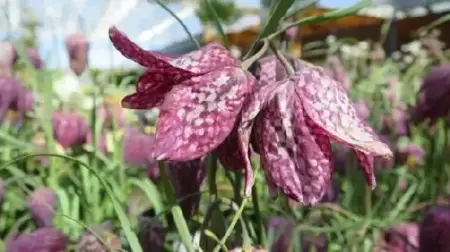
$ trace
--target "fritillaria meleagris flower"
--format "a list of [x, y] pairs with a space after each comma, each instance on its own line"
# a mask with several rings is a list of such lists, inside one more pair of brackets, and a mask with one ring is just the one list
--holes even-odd
[[129, 128], [125, 133], [123, 141], [123, 156], [126, 163], [146, 168], [149, 176], [153, 180], [157, 180], [159, 177], [159, 168], [157, 163], [154, 159], [152, 155], [152, 150], [153, 152], [155, 138], [153, 134], [146, 134], [137, 129]]
[[26, 50], [26, 54], [31, 63], [35, 69], [41, 69], [43, 66], [43, 62], [40, 55], [39, 50], [36, 48], [27, 48]]
[[64, 148], [68, 148], [72, 147], [86, 143], [89, 130], [89, 126], [86, 120], [81, 116], [73, 112], [54, 112], [52, 117], [53, 135], [58, 143]]
[[416, 102], [412, 117], [414, 122], [419, 123], [427, 119], [434, 121], [439, 118], [447, 116], [450, 108], [450, 101], [449, 97], [450, 93], [450, 64], [440, 65], [442, 66], [433, 67], [431, 70], [426, 76], [423, 81], [420, 89], [417, 95]]
[[167, 162], [167, 174], [169, 178], [172, 182], [177, 199], [183, 199], [180, 203], [180, 207], [182, 208], [185, 218], [189, 218], [194, 215], [198, 208], [201, 194], [199, 194], [201, 186], [206, 174], [206, 158], [195, 159], [195, 160], [180, 162]]
[[327, 59], [325, 71], [328, 74], [334, 79], [338, 82], [341, 83], [346, 90], [350, 89], [352, 85], [352, 82], [340, 59], [336, 56], [332, 56]]
[[354, 106], [357, 114], [361, 120], [366, 121], [368, 120], [371, 114], [371, 111], [369, 107], [366, 102], [362, 101], [358, 101], [354, 103]]
[[379, 241], [373, 251], [376, 252], [410, 252], [417, 251], [418, 247], [419, 237], [419, 226], [415, 223], [401, 223], [389, 229], [384, 235], [383, 239]]
[[13, 45], [10, 41], [0, 41], [0, 76], [6, 76], [10, 77], [11, 75], [12, 68], [18, 57], [17, 52]]
[[19, 113], [22, 118], [24, 113], [32, 109], [33, 103], [33, 97], [31, 91], [28, 91], [18, 80], [8, 77], [4, 76], [0, 76], [0, 122], [4, 119], [8, 110], [10, 109]]
[[56, 210], [57, 204], [57, 197], [53, 190], [49, 188], [43, 188], [37, 189], [30, 194], [27, 201], [28, 208], [31, 214], [38, 225], [42, 227], [47, 226], [51, 226], [53, 223], [53, 219], [55, 215], [54, 211]]
[[144, 252], [151, 251], [159, 252], [164, 250], [165, 235], [165, 230], [162, 224], [157, 220], [149, 217], [145, 215], [141, 215], [138, 220], [138, 238], [142, 248]]
[[[122, 246], [120, 238], [112, 232], [113, 231], [105, 226], [107, 225], [98, 226], [90, 227], [88, 231], [83, 234], [77, 244], [75, 250], [77, 252], [104, 252], [120, 250], [122, 249]], [[101, 237], [101, 240], [97, 239]]]
[[450, 208], [447, 206], [438, 206], [430, 209], [425, 215], [420, 225], [419, 232], [419, 252], [434, 252], [449, 251], [450, 245]]
[[83, 35], [79, 34], [72, 34], [66, 38], [65, 42], [69, 57], [70, 65], [71, 70], [79, 77], [84, 71], [88, 63], [88, 59], [89, 43]]
[[[357, 116], [355, 109], [342, 86], [328, 75], [320, 68], [299, 60], [291, 61], [296, 73], [289, 77], [285, 72], [282, 76], [277, 70], [277, 64], [281, 64], [274, 55], [259, 60], [260, 74], [256, 76], [259, 80], [259, 85], [243, 108], [241, 121], [239, 129], [241, 141], [238, 146], [248, 146], [252, 123], [256, 123], [253, 130], [259, 137], [255, 142], [258, 146], [268, 183], [273, 188], [279, 188], [289, 197], [303, 204], [313, 204], [317, 202], [323, 197], [330, 182], [333, 169], [330, 140], [334, 140], [352, 148], [363, 168], [368, 184], [373, 187], [376, 183], [373, 171], [373, 156], [392, 157], [391, 149]], [[250, 164], [247, 153], [241, 156], [246, 158], [246, 165]], [[246, 148], [242, 148], [242, 153], [247, 152]], [[245, 170], [251, 173], [251, 168]]]
[[29, 233], [22, 233], [17, 235], [8, 241], [6, 248], [6, 252], [35, 252], [39, 251], [46, 252], [64, 252], [70, 242], [67, 236], [65, 236], [62, 232], [55, 228], [49, 227], [44, 227], [36, 230], [36, 231]]
[[159, 119], [156, 126], [156, 134], [154, 156], [157, 160], [184, 161], [200, 158], [220, 145], [231, 132], [237, 119], [244, 101], [254, 83], [254, 76], [240, 68], [240, 62], [234, 58], [230, 54], [224, 47], [217, 43], [211, 43], [198, 50], [175, 58], [144, 50], [139, 47], [113, 26], [109, 32], [112, 43], [124, 56], [133, 60], [147, 68], [146, 72], [139, 78], [135, 94], [129, 95], [122, 100], [122, 107], [137, 109], [148, 109], [158, 106], [160, 110]]

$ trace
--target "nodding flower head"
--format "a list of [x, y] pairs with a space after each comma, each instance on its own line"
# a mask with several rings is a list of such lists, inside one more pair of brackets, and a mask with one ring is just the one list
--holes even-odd
[[79, 34], [72, 34], [66, 38], [65, 42], [69, 57], [70, 67], [75, 74], [79, 76], [83, 73], [88, 63], [88, 59], [89, 43], [83, 35]]

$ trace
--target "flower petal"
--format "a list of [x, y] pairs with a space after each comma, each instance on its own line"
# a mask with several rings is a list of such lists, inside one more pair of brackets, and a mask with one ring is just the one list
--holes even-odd
[[203, 74], [229, 66], [233, 66], [238, 67], [240, 63], [238, 60], [233, 57], [227, 49], [217, 42], [213, 42], [208, 44], [200, 49], [168, 61], [173, 66], [184, 69], [191, 72], [198, 74]]
[[242, 107], [243, 102], [250, 89], [251, 81], [249, 81], [245, 72], [239, 68], [231, 67], [227, 67], [220, 70], [211, 72], [201, 76], [194, 77], [174, 87], [166, 96], [163, 104], [160, 109], [160, 116], [156, 128], [155, 157], [159, 160], [168, 159], [174, 161], [184, 161], [197, 158], [216, 148], [230, 133], [235, 125], [236, 119]]
[[363, 169], [364, 174], [366, 178], [367, 183], [372, 189], [376, 187], [376, 178], [374, 172], [374, 158], [371, 154], [367, 154], [363, 152], [356, 150], [355, 149], [355, 154]]
[[310, 205], [319, 201], [325, 193], [329, 185], [332, 168], [331, 157], [331, 147], [328, 138], [324, 136], [314, 134], [308, 126], [304, 114], [304, 109], [299, 101], [295, 99], [295, 95], [291, 95], [293, 90], [286, 90], [286, 92], [277, 94], [277, 98], [270, 102], [268, 108], [261, 113], [260, 134], [260, 146], [265, 173], [269, 180], [282, 190], [288, 196], [306, 205]]
[[175, 67], [166, 61], [170, 58], [160, 54], [156, 54], [150, 51], [146, 51], [130, 40], [124, 33], [120, 31], [113, 25], [109, 30], [109, 35], [110, 39], [114, 46], [123, 56], [136, 62], [139, 64], [152, 70], [152, 72], [164, 73], [165, 75], [177, 77], [178, 76], [191, 76], [194, 74], [182, 68]]
[[367, 127], [361, 119], [357, 116], [356, 111], [345, 91], [340, 84], [324, 73], [322, 68], [309, 66], [298, 70], [291, 78], [296, 84], [296, 92], [300, 98], [305, 109], [307, 116], [321, 129], [319, 133], [329, 136], [338, 142], [346, 144], [359, 151], [379, 156], [392, 157], [392, 152], [388, 146], [380, 140], [371, 128]]

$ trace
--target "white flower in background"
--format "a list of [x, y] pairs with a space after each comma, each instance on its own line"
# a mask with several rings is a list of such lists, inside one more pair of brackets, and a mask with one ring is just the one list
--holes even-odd
[[54, 90], [60, 100], [64, 103], [76, 102], [82, 109], [91, 109], [94, 107], [94, 103], [93, 99], [89, 96], [85, 94], [88, 89], [92, 87], [92, 82], [87, 72], [87, 71], [78, 78], [72, 71], [69, 71], [60, 79], [54, 83]]
[[407, 64], [411, 64], [412, 63], [414, 59], [412, 55], [406, 55], [403, 60], [405, 60], [403, 61]]
[[232, 56], [236, 58], [240, 58], [242, 54], [242, 52], [239, 47], [232, 45], [230, 49], [230, 52]]
[[395, 60], [399, 60], [401, 57], [401, 53], [398, 51], [394, 51], [396, 52], [393, 52], [391, 57]]
[[342, 45], [340, 49], [343, 57], [349, 59], [347, 58], [351, 58], [352, 50], [351, 46], [347, 45], [343, 44], [345, 45]]
[[358, 48], [364, 52], [369, 50], [369, 43], [365, 41], [362, 41], [358, 43]]
[[328, 35], [326, 38], [326, 42], [328, 45], [333, 44], [337, 41], [337, 40], [336, 36], [332, 35]]
[[[200, 244], [201, 233], [203, 232], [197, 231], [194, 235], [192, 243], [195, 250], [198, 251], [201, 249]], [[177, 240], [178, 241], [173, 242], [173, 245], [174, 251], [181, 252], [186, 252], [188, 251], [182, 242]]]

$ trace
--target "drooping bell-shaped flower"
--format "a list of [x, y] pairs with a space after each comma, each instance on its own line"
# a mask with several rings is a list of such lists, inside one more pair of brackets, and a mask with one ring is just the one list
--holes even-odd
[[52, 226], [54, 217], [57, 205], [57, 197], [53, 190], [49, 188], [44, 187], [35, 190], [28, 196], [27, 202], [28, 208], [31, 214], [38, 226], [42, 227], [47, 226]]
[[438, 206], [430, 209], [425, 215], [420, 225], [419, 233], [419, 252], [435, 252], [448, 251], [450, 244], [450, 208], [447, 206]]
[[46, 252], [64, 252], [69, 244], [69, 238], [56, 228], [50, 227], [44, 227], [36, 230], [36, 231], [29, 233], [22, 233], [17, 235], [8, 241], [6, 248], [6, 252], [35, 252], [39, 251]]
[[180, 207], [182, 208], [185, 218], [189, 218], [194, 215], [197, 210], [199, 205], [200, 196], [200, 188], [205, 177], [206, 173], [206, 158], [195, 159], [195, 160], [180, 162], [167, 162], [167, 174], [172, 183], [177, 199], [182, 200], [180, 203]]
[[153, 219], [147, 216], [140, 216], [138, 224], [138, 238], [142, 248], [144, 252], [150, 251], [159, 252], [165, 251], [164, 250], [165, 234], [165, 230], [163, 226], [157, 219]]
[[41, 69], [43, 66], [43, 62], [38, 49], [36, 48], [27, 48], [26, 50], [26, 54], [31, 63], [35, 69]]
[[155, 138], [153, 134], [146, 134], [137, 129], [130, 128], [126, 130], [123, 140], [123, 157], [125, 162], [139, 167], [145, 167], [149, 175], [152, 180], [157, 180], [159, 177], [159, 170], [157, 162], [153, 159], [152, 152], [153, 151]]
[[326, 65], [325, 72], [335, 80], [341, 84], [347, 90], [349, 90], [352, 86], [352, 82], [340, 59], [336, 56], [332, 56], [327, 59]]
[[379, 241], [375, 248], [374, 247], [374, 252], [402, 252], [417, 251], [418, 247], [419, 235], [419, 226], [415, 223], [402, 223], [396, 225], [388, 230], [384, 235], [383, 239]]
[[136, 89], [136, 93], [125, 97], [122, 101], [122, 107], [134, 109], [148, 109], [158, 106], [160, 110], [159, 119], [156, 126], [156, 134], [154, 156], [157, 160], [186, 161], [201, 157], [218, 147], [232, 131], [241, 109], [246, 96], [254, 84], [254, 79], [251, 74], [241, 69], [239, 61], [232, 57], [224, 47], [217, 43], [211, 43], [193, 52], [174, 58], [140, 48], [125, 35], [113, 26], [109, 32], [110, 38], [115, 47], [126, 57], [133, 60], [146, 68], [146, 72], [139, 78]]
[[[341, 84], [333, 79], [321, 68], [299, 60], [292, 62], [295, 72], [292, 76], [288, 76], [285, 71], [284, 76], [276, 74], [277, 64], [281, 64], [274, 55], [260, 60], [261, 74], [258, 78], [260, 83], [243, 109], [241, 122], [238, 130], [240, 139], [239, 146], [243, 146], [241, 156], [246, 158], [245, 165], [250, 166], [247, 150], [253, 123], [255, 123], [253, 130], [259, 136], [256, 143], [260, 152], [262, 164], [269, 184], [273, 188], [278, 188], [291, 198], [308, 205], [318, 202], [324, 195], [330, 182], [333, 169], [330, 140], [349, 146], [353, 149], [363, 169], [368, 184], [373, 188], [376, 184], [373, 169], [373, 156], [392, 157], [392, 153], [389, 147], [357, 116], [356, 111]], [[251, 172], [251, 168], [246, 168], [246, 172]], [[246, 192], [249, 192], [247, 183]]]
[[88, 59], [89, 43], [85, 37], [81, 34], [72, 34], [66, 38], [65, 42], [69, 57], [69, 61], [71, 70], [79, 77], [85, 70], [88, 63]]
[[53, 135], [58, 143], [64, 148], [68, 148], [72, 147], [86, 143], [89, 130], [89, 126], [87, 122], [83, 117], [79, 115], [74, 112], [54, 112], [52, 117]]
[[24, 113], [31, 110], [33, 105], [33, 94], [22, 85], [18, 80], [8, 77], [4, 76], [0, 76], [0, 122], [4, 119], [8, 110], [10, 109], [19, 113], [22, 118]]
[[12, 68], [18, 57], [17, 52], [13, 45], [10, 41], [0, 41], [0, 76], [6, 76], [10, 77], [11, 75]]
[[442, 66], [433, 67], [424, 79], [417, 95], [415, 107], [413, 113], [412, 118], [415, 123], [419, 123], [427, 119], [434, 121], [439, 118], [447, 116], [450, 109], [450, 64], [440, 65]]
[[[104, 252], [120, 250], [122, 249], [121, 239], [116, 235], [105, 225], [101, 225], [99, 226], [94, 226], [89, 228], [89, 230], [82, 234], [82, 235], [76, 246], [75, 251], [78, 252]], [[97, 238], [101, 238], [101, 242], [99, 239]]]

